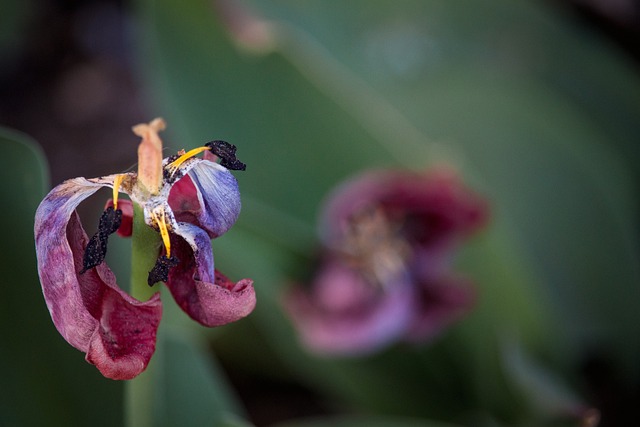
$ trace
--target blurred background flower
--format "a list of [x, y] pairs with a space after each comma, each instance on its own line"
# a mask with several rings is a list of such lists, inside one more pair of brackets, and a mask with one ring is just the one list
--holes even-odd
[[428, 341], [441, 333], [472, 308], [475, 298], [472, 286], [451, 271], [451, 264], [460, 244], [486, 222], [487, 210], [482, 200], [465, 188], [453, 172], [443, 169], [420, 173], [389, 171], [371, 171], [341, 184], [331, 195], [321, 214], [321, 239], [324, 243], [321, 265], [314, 273], [310, 283], [295, 287], [285, 294], [285, 307], [293, 319], [303, 342], [312, 352], [342, 355], [360, 355], [374, 352], [398, 339], [420, 342]]
[[[640, 89], [637, 2], [545, 0], [295, 2], [287, 0], [189, 1], [154, 0], [120, 1], [4, 0], [0, 17], [0, 123], [7, 128], [0, 135], [4, 156], [0, 272], [5, 293], [0, 303], [0, 363], [7, 367], [0, 389], [0, 425], [244, 425], [440, 425], [514, 426], [593, 425], [601, 412], [601, 426], [632, 426], [640, 393], [640, 309], [637, 202]], [[93, 176], [131, 169], [130, 152], [137, 142], [129, 126], [160, 115], [168, 119], [170, 150], [195, 147], [216, 138], [236, 144], [249, 168], [239, 179], [244, 205], [237, 226], [215, 245], [216, 262], [232, 279], [255, 278], [258, 306], [250, 317], [221, 331], [195, 329], [179, 311], [165, 314], [158, 335], [158, 355], [149, 367], [148, 392], [140, 388], [136, 411], [124, 413], [122, 384], [106, 381], [59, 338], [48, 317], [37, 280], [32, 230], [36, 205], [51, 187], [72, 176]], [[299, 346], [294, 327], [281, 309], [279, 298], [287, 284], [310, 276], [318, 244], [315, 229], [322, 203], [335, 185], [364, 170], [381, 167], [417, 171], [442, 162], [450, 163], [468, 186], [487, 198], [492, 210], [491, 226], [462, 247], [453, 268], [476, 282], [476, 308], [437, 339], [423, 346], [393, 345], [373, 355], [349, 359], [316, 357]], [[118, 276], [128, 276], [128, 245], [113, 236], [107, 260]], [[104, 206], [88, 206], [83, 214], [97, 217]], [[300, 418], [322, 416], [314, 423]]]

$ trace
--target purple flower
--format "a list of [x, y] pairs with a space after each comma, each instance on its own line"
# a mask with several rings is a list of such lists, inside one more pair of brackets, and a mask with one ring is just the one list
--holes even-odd
[[318, 270], [308, 286], [296, 286], [285, 296], [285, 307], [294, 322], [303, 343], [314, 352], [328, 354], [357, 355], [375, 351], [396, 340], [423, 342], [434, 337], [471, 309], [475, 299], [475, 294], [470, 282], [452, 271], [452, 260], [458, 246], [471, 234], [484, 224], [487, 218], [487, 208], [485, 202], [464, 187], [454, 173], [444, 169], [422, 174], [394, 171], [369, 172], [342, 185], [331, 196], [321, 216], [320, 230], [324, 251]]
[[[149, 273], [148, 284], [164, 281], [182, 309], [193, 319], [206, 326], [219, 326], [239, 319], [249, 314], [255, 306], [255, 293], [250, 278], [234, 283], [215, 269], [210, 239], [222, 235], [235, 223], [240, 211], [240, 196], [236, 180], [228, 169], [244, 170], [244, 165], [235, 158], [235, 147], [223, 141], [213, 141], [203, 147], [162, 159], [162, 143], [157, 133], [166, 126], [160, 118], [149, 123], [135, 126], [133, 131], [143, 139], [138, 149], [139, 171], [90, 179], [78, 178], [67, 180], [53, 189], [40, 204], [35, 217], [35, 236], [39, 275], [46, 303], [56, 328], [71, 345], [86, 353], [86, 360], [95, 365], [105, 377], [116, 379], [132, 379], [145, 369], [155, 349], [156, 334], [162, 312], [159, 293], [154, 294], [148, 301], [139, 301], [126, 293], [118, 286], [113, 273], [103, 261], [106, 254], [108, 236], [115, 232], [127, 236], [132, 233], [133, 202], [143, 209], [145, 223], [161, 235], [162, 245], [158, 248], [156, 264]], [[113, 195], [100, 219], [97, 233], [89, 240], [76, 213], [77, 205], [103, 187], [112, 187]], [[131, 200], [118, 200], [119, 191], [127, 194]], [[204, 159], [193, 157], [203, 151]]]

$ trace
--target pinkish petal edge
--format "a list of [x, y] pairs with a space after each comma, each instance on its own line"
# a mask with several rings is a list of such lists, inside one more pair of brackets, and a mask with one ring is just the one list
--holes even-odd
[[[295, 322], [302, 342], [309, 350], [319, 354], [329, 355], [358, 356], [374, 352], [402, 336], [412, 320], [415, 297], [410, 283], [400, 283], [386, 294], [384, 298], [368, 298], [365, 291], [371, 289], [369, 285], [363, 282], [358, 273], [336, 261], [329, 261], [320, 269], [321, 273], [312, 285], [315, 292], [294, 287], [285, 297], [283, 304], [286, 311]], [[333, 294], [327, 296], [319, 295], [317, 291], [325, 291], [328, 286], [334, 289]], [[357, 294], [361, 294], [362, 301], [355, 301]], [[346, 306], [344, 300], [352, 300]], [[335, 294], [339, 291], [343, 297]]]

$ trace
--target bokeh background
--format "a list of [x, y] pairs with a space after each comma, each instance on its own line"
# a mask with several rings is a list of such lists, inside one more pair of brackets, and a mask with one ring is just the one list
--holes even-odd
[[[164, 137], [170, 152], [219, 138], [233, 142], [249, 170], [238, 177], [243, 194], [243, 212], [236, 228], [213, 244], [217, 267], [233, 278], [251, 277], [255, 280], [259, 306], [249, 319], [210, 331], [191, 324], [167, 297], [158, 353], [152, 363], [154, 394], [147, 403], [149, 425], [433, 425], [522, 426], [583, 425], [560, 415], [565, 408], [583, 405], [601, 411], [601, 426], [633, 426], [640, 397], [640, 271], [637, 197], [640, 123], [640, 6], [631, 0], [331, 1], [122, 1], [2, 0], [0, 7], [0, 112], [2, 164], [0, 343], [0, 425], [128, 425], [123, 383], [106, 380], [60, 337], [51, 323], [39, 288], [33, 245], [33, 213], [50, 187], [74, 176], [97, 176], [134, 168], [137, 139], [130, 126], [162, 115], [170, 125]], [[453, 166], [492, 206], [491, 224], [461, 252], [456, 266], [475, 281], [481, 298], [474, 312], [435, 341], [418, 346], [395, 345], [373, 356], [346, 359], [319, 357], [303, 349], [279, 302], [288, 285], [310, 274], [317, 248], [316, 219], [327, 192], [358, 171], [383, 167], [419, 170], [443, 163]], [[129, 275], [129, 242], [113, 239], [108, 260], [124, 285]], [[100, 193], [81, 207], [88, 233], [109, 194]]]

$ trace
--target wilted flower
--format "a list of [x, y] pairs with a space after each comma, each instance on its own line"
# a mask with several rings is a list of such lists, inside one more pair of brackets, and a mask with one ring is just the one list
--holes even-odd
[[[249, 314], [255, 306], [255, 293], [250, 278], [234, 283], [215, 270], [210, 240], [225, 233], [235, 223], [240, 211], [240, 196], [236, 180], [228, 169], [244, 170], [244, 164], [235, 158], [235, 147], [223, 141], [213, 141], [202, 147], [162, 159], [162, 143], [158, 135], [165, 125], [160, 118], [149, 123], [138, 125], [132, 130], [143, 139], [138, 148], [138, 171], [89, 179], [81, 178], [70, 179], [55, 187], [43, 200], [36, 213], [35, 234], [38, 269], [45, 300], [56, 328], [71, 345], [86, 353], [86, 360], [96, 366], [104, 376], [115, 379], [132, 379], [145, 369], [155, 349], [156, 334], [162, 311], [159, 293], [143, 302], [131, 297], [119, 287], [113, 274], [104, 261], [109, 235], [117, 231], [123, 235], [131, 235], [134, 202], [142, 209], [145, 223], [161, 235], [162, 245], [156, 249], [157, 262], [149, 273], [148, 284], [164, 281], [178, 304], [193, 319], [206, 326], [219, 326], [239, 319]], [[113, 197], [99, 220], [98, 232], [89, 240], [75, 210], [78, 204], [102, 187], [113, 187]], [[131, 200], [119, 200], [119, 191], [127, 194]], [[193, 157], [204, 151], [204, 159]]]
[[370, 172], [344, 184], [333, 193], [321, 216], [320, 234], [325, 248], [319, 269], [307, 287], [294, 287], [286, 296], [285, 307], [292, 318], [304, 344], [313, 351], [328, 354], [361, 354], [374, 351], [397, 339], [420, 342], [434, 337], [471, 308], [475, 295], [470, 283], [451, 270], [452, 259], [459, 244], [485, 222], [487, 215], [486, 203], [464, 187], [453, 172], [445, 169], [425, 174], [394, 171]]

